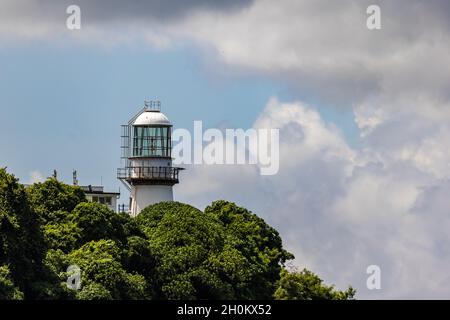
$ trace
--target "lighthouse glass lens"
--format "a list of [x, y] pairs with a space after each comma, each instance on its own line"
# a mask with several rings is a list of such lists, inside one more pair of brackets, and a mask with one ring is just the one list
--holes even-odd
[[154, 156], [159, 157], [170, 157], [170, 127], [158, 127], [142, 126], [134, 127], [133, 144], [133, 156], [138, 157], [150, 157]]

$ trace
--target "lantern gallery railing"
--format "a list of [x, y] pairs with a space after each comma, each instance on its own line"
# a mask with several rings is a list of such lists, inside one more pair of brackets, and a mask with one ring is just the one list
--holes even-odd
[[165, 182], [169, 184], [174, 184], [179, 182], [178, 179], [179, 171], [184, 169], [183, 168], [173, 167], [138, 166], [136, 167], [118, 168], [117, 174], [117, 178], [126, 180], [130, 182], [135, 182], [144, 181]]

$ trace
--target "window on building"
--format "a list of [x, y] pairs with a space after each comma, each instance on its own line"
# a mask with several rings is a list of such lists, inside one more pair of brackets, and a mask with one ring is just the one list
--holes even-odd
[[171, 128], [169, 127], [135, 126], [134, 128], [133, 141], [133, 156], [144, 157], [149, 156], [153, 156], [170, 157], [171, 153]]

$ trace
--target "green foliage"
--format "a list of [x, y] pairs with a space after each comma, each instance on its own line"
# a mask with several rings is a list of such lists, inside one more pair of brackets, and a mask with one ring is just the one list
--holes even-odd
[[26, 193], [24, 188], [13, 175], [7, 173], [5, 169], [0, 169], [0, 265], [7, 265], [9, 269], [11, 281], [23, 292], [25, 296], [33, 296], [32, 284], [36, 279], [43, 278], [41, 267], [41, 263], [45, 250], [44, 242], [37, 217], [32, 211], [29, 206]]
[[113, 296], [112, 298], [111, 292], [102, 285], [98, 283], [93, 282], [83, 286], [81, 290], [76, 294], [76, 299], [79, 300], [113, 300]]
[[80, 240], [81, 234], [81, 230], [75, 222], [70, 221], [66, 222], [62, 222], [58, 223], [50, 222], [43, 226], [43, 231], [45, 240], [48, 246], [53, 249], [60, 249], [66, 252], [70, 252]]
[[[123, 267], [119, 259], [120, 251], [115, 242], [111, 240], [101, 240], [88, 242], [80, 248], [71, 252], [68, 256], [68, 260], [73, 264], [78, 265], [82, 271], [81, 276], [82, 286], [90, 286], [89, 292], [106, 292], [101, 287], [105, 289], [109, 292], [109, 296], [115, 299], [142, 299], [146, 297], [146, 282], [143, 276], [136, 274], [127, 273]], [[88, 292], [84, 292], [81, 296], [87, 296]], [[102, 297], [107, 297], [103, 294]]]
[[281, 239], [276, 231], [255, 215], [246, 210], [226, 201], [217, 201], [203, 212], [188, 205], [175, 202], [162, 202], [144, 209], [137, 218], [149, 240], [152, 253], [156, 256], [157, 262], [156, 272], [158, 275], [156, 292], [159, 299], [271, 299], [275, 283], [279, 278], [282, 263], [293, 256], [282, 248]]
[[22, 300], [23, 298], [23, 293], [16, 287], [15, 286], [11, 278], [9, 269], [6, 265], [2, 265], [1, 267], [0, 265], [0, 300]]
[[74, 299], [74, 293], [66, 287], [67, 274], [64, 272], [68, 264], [68, 260], [62, 251], [50, 249], [46, 253], [45, 257], [40, 262], [40, 273], [30, 284], [30, 293], [24, 298], [29, 299], [48, 300], [61, 299]]
[[57, 211], [70, 212], [80, 203], [86, 201], [85, 195], [82, 189], [78, 187], [65, 184], [53, 178], [50, 178], [42, 183], [38, 183], [34, 184], [27, 189], [28, 196], [31, 206], [36, 213], [40, 215], [44, 222], [50, 221], [54, 221], [54, 216], [51, 214]]
[[229, 297], [225, 290], [226, 286], [216, 274], [212, 273], [208, 265], [208, 258], [212, 255], [218, 253], [223, 245], [223, 231], [218, 220], [211, 215], [203, 213], [194, 207], [176, 202], [162, 202], [144, 209], [137, 218], [149, 240], [150, 248], [157, 260], [156, 272], [158, 277], [155, 281], [157, 285], [155, 289], [158, 298], [165, 299], [181, 299], [210, 298]]
[[88, 202], [78, 204], [67, 218], [71, 223], [75, 223], [77, 227], [78, 244], [81, 245], [90, 241], [94, 241], [104, 239], [111, 239], [121, 246], [127, 243], [127, 238], [132, 235], [143, 235], [135, 221], [128, 214], [122, 213], [117, 214], [101, 204]]
[[129, 214], [121, 212], [123, 213], [116, 213], [112, 221], [113, 229], [114, 227], [115, 237], [121, 242], [126, 242], [128, 237], [133, 236], [145, 237], [144, 233], [141, 229], [135, 218], [132, 218]]
[[151, 251], [149, 242], [147, 239], [137, 236], [132, 236], [127, 239], [127, 244], [122, 252], [122, 258], [124, 267], [128, 270], [132, 272], [136, 272], [151, 278], [153, 272], [156, 265], [156, 261]]
[[[271, 227], [261, 218], [244, 208], [237, 206], [233, 203], [221, 200], [214, 202], [205, 209], [205, 213], [210, 213], [217, 217], [222, 223], [225, 229], [227, 236], [227, 242], [231, 250], [238, 251], [242, 256], [235, 254], [230, 255], [230, 251], [226, 252], [226, 255], [222, 255], [222, 259], [226, 259], [228, 268], [234, 264], [230, 263], [231, 259], [241, 259], [241, 264], [233, 263], [240, 266], [240, 270], [236, 270], [230, 274], [234, 277], [232, 282], [236, 284], [237, 297], [241, 299], [270, 299], [275, 288], [274, 285], [279, 278], [279, 274], [281, 270], [281, 266], [286, 261], [294, 258], [293, 255], [284, 250], [282, 246], [282, 241], [277, 231]], [[235, 272], [241, 272], [242, 268], [248, 273], [237, 278]], [[237, 279], [242, 279], [242, 281], [236, 283]]]
[[41, 300], [72, 299], [73, 293], [66, 287], [65, 283], [59, 282], [54, 277], [50, 276], [50, 277], [42, 281], [38, 280], [33, 282], [31, 286], [33, 294], [32, 299]]
[[281, 272], [281, 278], [278, 283], [278, 286], [274, 294], [275, 299], [280, 300], [346, 300], [353, 299], [356, 292], [351, 286], [345, 291], [339, 291], [334, 288], [334, 286], [328, 286], [324, 284], [322, 279], [312, 272], [305, 269], [299, 272], [297, 271], [290, 272], [284, 268]]
[[[189, 205], [176, 202], [163, 202], [147, 207], [135, 219], [124, 213], [117, 214], [101, 204], [87, 202], [81, 188], [66, 185], [52, 178], [43, 183], [37, 183], [25, 189], [14, 176], [7, 173], [5, 169], [0, 169], [0, 299], [70, 299], [93, 300], [128, 299], [274, 299], [352, 299], [355, 293], [352, 288], [342, 292], [323, 284], [321, 279], [309, 271], [289, 272], [283, 268], [285, 261], [292, 259], [292, 255], [283, 249], [282, 241], [277, 231], [256, 215], [247, 210], [227, 201], [215, 201], [203, 212]], [[69, 275], [66, 269], [71, 265], [78, 265], [81, 271], [81, 290], [68, 289], [66, 282]]]
[[113, 225], [113, 221], [116, 214], [103, 205], [98, 203], [79, 203], [74, 209], [70, 215], [71, 222], [76, 224], [79, 230], [79, 243], [82, 244], [90, 241], [104, 239], [109, 239], [114, 236], [115, 231]]

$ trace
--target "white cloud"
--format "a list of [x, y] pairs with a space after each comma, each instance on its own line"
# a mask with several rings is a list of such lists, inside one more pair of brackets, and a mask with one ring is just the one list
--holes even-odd
[[[365, 1], [342, 1], [332, 4], [328, 1], [283, 1], [274, 6], [272, 2], [262, 0], [245, 10], [229, 15], [199, 13], [184, 21], [182, 27], [173, 30], [216, 49], [218, 60], [228, 65], [262, 73], [287, 82], [301, 95], [306, 93], [320, 101], [353, 108], [356, 122], [362, 133], [361, 148], [352, 150], [334, 127], [323, 123], [317, 113], [301, 104], [279, 104], [271, 102], [259, 121], [266, 125], [275, 124], [282, 127], [280, 175], [265, 180], [255, 175], [252, 188], [248, 176], [244, 188], [261, 192], [259, 202], [247, 201], [232, 191], [233, 185], [222, 182], [225, 198], [242, 200], [242, 204], [253, 208], [280, 229], [286, 243], [296, 254], [298, 264], [308, 266], [341, 287], [351, 283], [358, 288], [360, 298], [450, 298], [448, 267], [450, 263], [448, 199], [450, 160], [449, 50], [448, 3], [441, 1], [422, 2], [416, 1], [381, 2], [383, 25], [380, 32], [369, 32], [365, 27]], [[370, 291], [365, 288], [366, 266], [377, 263], [382, 269], [382, 291]], [[218, 170], [213, 176], [221, 176]]]
[[[450, 298], [450, 279], [447, 273], [447, 268], [450, 262], [450, 238], [447, 234], [450, 218], [445, 211], [448, 207], [448, 197], [444, 190], [449, 190], [450, 182], [442, 178], [443, 172], [436, 178], [436, 172], [423, 170], [408, 158], [392, 157], [392, 149], [370, 148], [370, 139], [365, 140], [364, 148], [354, 149], [349, 147], [337, 129], [331, 124], [324, 122], [316, 111], [301, 102], [282, 103], [272, 98], [255, 123], [254, 127], [280, 127], [280, 171], [276, 176], [264, 177], [251, 167], [233, 166], [201, 166], [192, 168], [185, 173], [183, 183], [177, 190], [181, 200], [203, 207], [215, 199], [222, 198], [234, 201], [253, 210], [279, 229], [286, 245], [297, 257], [296, 264], [310, 268], [342, 288], [351, 283], [357, 288], [360, 298]], [[365, 286], [367, 265], [378, 264], [382, 270], [382, 291], [369, 291]], [[440, 161], [438, 157], [429, 159], [432, 166]], [[439, 130], [430, 134], [437, 138]]]
[[366, 27], [366, 9], [371, 1], [341, 1], [334, 3], [327, 1], [279, 1], [275, 6], [271, 0], [261, 0], [254, 3], [251, 7], [232, 14], [224, 14], [220, 12], [196, 12], [180, 23], [171, 27], [173, 34], [182, 35], [214, 48], [220, 61], [230, 65], [257, 71], [289, 82], [298, 91], [315, 95], [317, 99], [333, 104], [350, 105], [358, 104], [374, 95], [384, 94], [389, 102], [392, 95], [407, 93], [416, 97], [433, 95], [445, 99], [449, 97], [447, 87], [450, 77], [448, 72], [450, 67], [448, 15], [444, 14], [449, 5], [441, 1], [431, 1], [426, 4], [420, 1], [381, 1], [382, 27], [381, 31], [369, 31]]
[[30, 183], [32, 184], [40, 182], [44, 182], [46, 180], [42, 173], [39, 171], [35, 170], [35, 171], [30, 172]]

